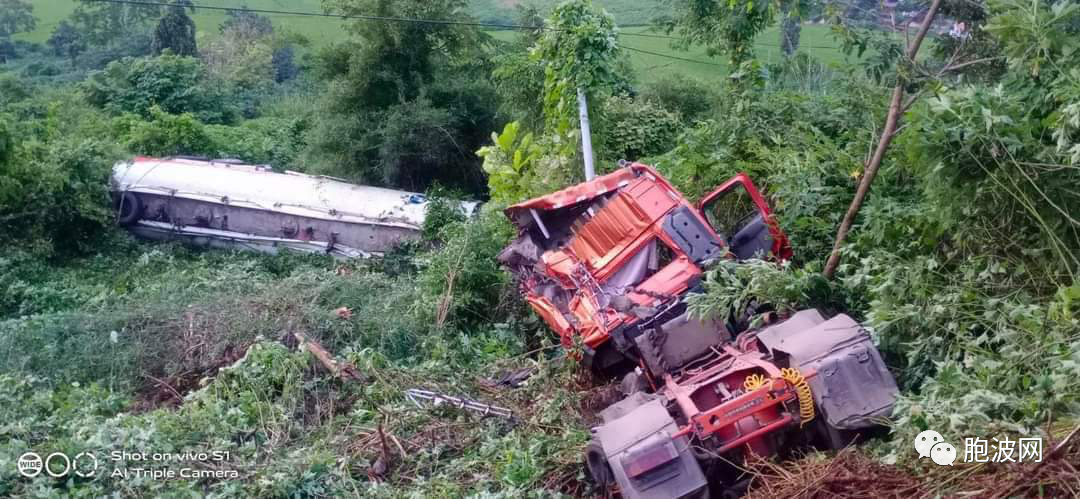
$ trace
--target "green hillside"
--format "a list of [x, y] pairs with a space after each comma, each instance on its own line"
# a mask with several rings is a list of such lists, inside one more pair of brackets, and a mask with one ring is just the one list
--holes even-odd
[[[303, 35], [317, 45], [328, 43], [340, 37], [342, 33], [340, 21], [331, 18], [275, 14], [267, 14], [277, 26], [284, 26], [289, 30]], [[44, 42], [59, 23], [73, 12], [78, 4], [77, 0], [30, 0], [34, 7], [34, 14], [38, 19], [37, 28], [32, 32], [20, 34], [15, 38], [37, 42]], [[235, 7], [246, 6], [253, 9], [260, 9], [305, 12], [322, 12], [321, 0], [196, 0], [195, 5], [211, 7]], [[216, 34], [218, 26], [225, 17], [225, 12], [220, 10], [197, 10], [192, 16], [201, 34]]]
[[[332, 41], [340, 35], [340, 23], [334, 19], [280, 14], [268, 14], [274, 23], [306, 36], [318, 45]], [[33, 32], [21, 34], [16, 38], [43, 43], [59, 22], [74, 12], [78, 1], [74, 0], [31, 0], [39, 24]], [[260, 9], [305, 12], [322, 12], [322, 0], [197, 0], [194, 4], [209, 7], [235, 7], [246, 6], [252, 9]], [[610, 0], [597, 3], [613, 14], [618, 22], [624, 24], [647, 23], [661, 8], [656, 0], [637, 1], [631, 0]], [[480, 21], [504, 23], [512, 22], [516, 4], [523, 3], [515, 0], [472, 0], [468, 11]], [[200, 31], [216, 32], [216, 27], [224, 17], [224, 12], [217, 10], [197, 10], [193, 17]], [[533, 3], [546, 11], [559, 2], [554, 0], [540, 0]]]
[[[671, 48], [671, 39], [642, 27], [624, 28], [621, 41], [641, 79], [649, 80], [658, 75], [676, 72], [706, 80], [727, 74], [726, 64], [722, 58], [709, 58], [702, 47], [694, 47], [685, 52]], [[344, 35], [341, 21], [331, 18], [276, 14], [265, 14], [279, 27], [305, 36], [316, 46], [331, 43]], [[33, 0], [39, 25], [33, 32], [20, 34], [16, 38], [43, 43], [59, 23], [75, 10], [77, 0]], [[197, 5], [220, 7], [245, 5], [250, 8], [302, 12], [322, 12], [321, 0], [198, 0]], [[646, 1], [610, 0], [596, 3], [604, 6], [621, 24], [636, 24], [648, 22], [661, 9], [660, 2]], [[802, 50], [828, 63], [837, 63], [844, 59], [835, 42], [828, 35], [829, 28], [823, 26], [807, 25], [802, 32]], [[474, 17], [484, 22], [512, 22], [516, 0], [472, 0], [470, 10]], [[216, 36], [218, 26], [226, 16], [223, 11], [202, 9], [192, 15], [201, 37]], [[774, 62], [780, 59], [777, 28], [770, 28], [758, 38], [757, 47], [759, 57], [766, 62]], [[514, 31], [492, 31], [496, 39], [508, 40], [516, 36]], [[550, 9], [557, 1], [543, 0], [535, 3], [543, 9]], [[631, 33], [652, 35], [648, 36], [636, 36]]]

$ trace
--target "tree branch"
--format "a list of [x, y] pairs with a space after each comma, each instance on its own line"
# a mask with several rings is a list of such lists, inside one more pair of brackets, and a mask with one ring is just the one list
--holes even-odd
[[965, 62], [958, 64], [945, 67], [941, 72], [943, 73], [946, 72], [953, 71], [969, 66], [973, 65], [992, 61], [1005, 58], [1002, 56], [997, 56], [993, 57], [988, 57]]
[[[904, 105], [903, 100], [906, 81], [903, 76], [898, 76], [891, 98], [885, 125], [876, 149], [866, 165], [863, 176], [852, 201], [838, 229], [833, 249], [823, 271], [823, 276], [829, 280], [833, 277], [840, 261], [840, 251], [876, 175], [886, 152], [897, 131], [900, 118], [903, 112], [911, 103]], [[922, 42], [929, 30], [941, 4], [941, 0], [933, 0], [915, 37], [908, 46], [905, 55], [907, 60], [914, 61]]]

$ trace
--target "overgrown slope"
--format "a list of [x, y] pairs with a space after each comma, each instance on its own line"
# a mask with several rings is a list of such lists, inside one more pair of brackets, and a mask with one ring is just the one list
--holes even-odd
[[[520, 299], [494, 258], [511, 234], [499, 207], [581, 180], [576, 86], [587, 89], [599, 171], [611, 171], [620, 158], [655, 163], [688, 197], [697, 197], [740, 170], [748, 172], [767, 195], [796, 252], [791, 263], [722, 263], [709, 270], [704, 293], [691, 298], [699, 314], [721, 314], [751, 297], [791, 309], [809, 307], [854, 315], [871, 329], [903, 389], [888, 436], [836, 455], [814, 453], [797, 460], [755, 463], [752, 495], [1070, 494], [1080, 489], [1075, 444], [1049, 454], [1078, 424], [1080, 409], [1080, 176], [1080, 9], [1075, 2], [1000, 1], [948, 6], [950, 16], [971, 21], [972, 38], [939, 36], [917, 61], [898, 61], [900, 36], [836, 25], [841, 42], [866, 54], [836, 66], [808, 54], [770, 60], [745, 54], [729, 77], [702, 82], [670, 74], [652, 78], [634, 69], [610, 19], [578, 1], [559, 13], [561, 25], [587, 28], [521, 33], [498, 45], [474, 27], [349, 24], [345, 43], [310, 53], [254, 16], [232, 27], [209, 50], [190, 56], [153, 52], [148, 19], [126, 38], [71, 52], [21, 44], [15, 61], [0, 69], [0, 495], [30, 495], [429, 496], [600, 495], [579, 464], [595, 411], [611, 400], [612, 390], [584, 376]], [[134, 241], [117, 229], [106, 185], [113, 161], [136, 154], [224, 156], [349, 177], [354, 180], [440, 192], [439, 182], [489, 201], [479, 219], [468, 221], [439, 204], [420, 241], [380, 259], [343, 263], [323, 258], [206, 252]], [[21, 477], [14, 460], [30, 448], [42, 453], [228, 451], [228, 462], [199, 462], [200, 480]], [[916, 459], [910, 439], [929, 428], [951, 439], [1041, 437], [1046, 465], [966, 463], [943, 469]], [[914, 98], [846, 244], [836, 280], [819, 274], [885, 116], [891, 83], [903, 75]], [[402, 391], [417, 387], [509, 408], [517, 418], [484, 417], [448, 406], [416, 407]], [[464, 19], [460, 2], [340, 0], [357, 13], [377, 2], [402, 15], [425, 9]], [[362, 380], [337, 379], [298, 344], [297, 332], [353, 364]], [[735, 26], [761, 10], [723, 9], [704, 28]], [[525, 368], [533, 372], [524, 388], [506, 387], [498, 381]], [[236, 470], [238, 481], [212, 473]]]

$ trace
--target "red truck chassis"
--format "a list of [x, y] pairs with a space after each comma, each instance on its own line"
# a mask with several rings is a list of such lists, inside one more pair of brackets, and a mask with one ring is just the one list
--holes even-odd
[[844, 314], [827, 320], [815, 310], [805, 310], [786, 317], [770, 313], [765, 327], [744, 331], [735, 312], [726, 320], [692, 317], [683, 298], [700, 289], [703, 270], [718, 259], [788, 259], [792, 249], [761, 194], [745, 174], [739, 174], [696, 203], [687, 200], [653, 168], [635, 162], [612, 173], [505, 209], [520, 236], [501, 253], [498, 260], [514, 274], [525, 299], [568, 346], [579, 340], [585, 347], [584, 361], [598, 372], [625, 375], [622, 385], [626, 398], [601, 411], [602, 425], [593, 428], [594, 439], [586, 451], [586, 462], [594, 478], [603, 486], [618, 486], [624, 498], [707, 497], [710, 491], [725, 490], [738, 483], [737, 464], [749, 453], [767, 456], [804, 443], [836, 448], [890, 415], [897, 388], [866, 331]]

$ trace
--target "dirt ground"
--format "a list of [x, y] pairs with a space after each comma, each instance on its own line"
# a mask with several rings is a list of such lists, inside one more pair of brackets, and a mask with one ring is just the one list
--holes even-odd
[[852, 448], [839, 452], [833, 459], [808, 458], [782, 463], [760, 460], [750, 467], [755, 475], [747, 498], [874, 498], [973, 497], [998, 499], [1009, 497], [1080, 497], [1080, 446], [1075, 437], [1063, 446], [1058, 442], [1046, 446], [1047, 455], [1042, 462], [1026, 464], [967, 464], [950, 467], [941, 467], [928, 464], [916, 471], [878, 462]]

